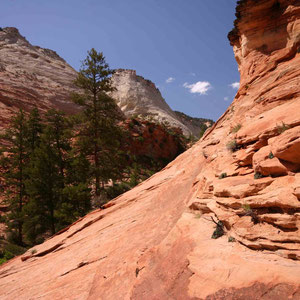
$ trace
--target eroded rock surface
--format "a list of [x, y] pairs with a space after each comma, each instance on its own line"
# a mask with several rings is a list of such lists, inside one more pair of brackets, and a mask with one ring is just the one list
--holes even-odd
[[43, 111], [47, 110], [54, 107], [73, 113], [76, 109], [75, 105], [69, 100], [70, 93], [75, 90], [72, 82], [73, 82], [77, 75], [76, 71], [52, 50], [33, 46], [22, 36], [16, 28], [8, 27], [0, 31], [0, 108], [1, 112], [0, 119], [0, 129], [6, 126], [13, 113], [20, 108], [29, 111], [33, 108], [36, 107]]
[[115, 91], [110, 94], [116, 101], [118, 105], [127, 117], [138, 116], [145, 117], [149, 120], [153, 119], [162, 123], [166, 123], [173, 127], [181, 128], [185, 135], [193, 134], [198, 136], [201, 128], [193, 124], [187, 120], [181, 120], [179, 116], [170, 108], [163, 98], [159, 90], [153, 82], [137, 75], [135, 70], [118, 69], [112, 77], [112, 84], [115, 88]]
[[[30, 111], [33, 107], [38, 107], [42, 113], [50, 108], [56, 108], [69, 113], [77, 112], [78, 108], [70, 99], [71, 92], [81, 92], [72, 84], [77, 75], [76, 71], [54, 51], [31, 45], [19, 32], [16, 28], [8, 27], [1, 30], [0, 33], [0, 130], [7, 125], [13, 113], [17, 110], [21, 108], [26, 111]], [[151, 81], [136, 75], [136, 71], [132, 70], [120, 70], [113, 75], [112, 80], [113, 85], [116, 89], [112, 95], [121, 109], [128, 118], [134, 115], [139, 115], [151, 118], [157, 121], [169, 123], [171, 126], [181, 128], [185, 135], [193, 134], [198, 136], [201, 128], [188, 121], [181, 120], [171, 109], [162, 97], [160, 92]]]
[[[262, 1], [246, 0], [238, 2], [236, 28], [230, 36], [241, 73], [241, 87], [233, 103], [215, 125], [196, 145], [180, 156], [163, 170], [135, 188], [109, 203], [106, 209], [91, 213], [51, 239], [0, 267], [0, 299], [208, 299], [300, 299], [300, 166], [297, 155], [300, 120], [300, 45], [300, 1], [288, 0], [266, 0]], [[279, 173], [270, 167], [268, 174], [259, 172], [263, 166], [275, 164], [273, 160], [287, 168], [285, 172]], [[224, 235], [215, 240], [211, 238], [216, 226], [212, 220], [223, 223]], [[240, 128], [236, 133], [233, 128]]]

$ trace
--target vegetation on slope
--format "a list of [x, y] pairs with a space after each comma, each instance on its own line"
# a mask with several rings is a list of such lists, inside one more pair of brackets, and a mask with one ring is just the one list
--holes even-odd
[[201, 118], [191, 117], [183, 113], [178, 111], [174, 111], [175, 113], [184, 124], [187, 123], [189, 123], [196, 128], [199, 128], [199, 132], [197, 138], [201, 138], [207, 128], [211, 127], [214, 123], [214, 121], [210, 119]]

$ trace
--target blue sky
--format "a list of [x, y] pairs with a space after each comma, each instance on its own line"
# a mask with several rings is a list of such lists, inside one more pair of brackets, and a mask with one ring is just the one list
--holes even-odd
[[82, 60], [86, 57], [87, 50], [93, 47], [98, 51], [102, 51], [112, 68], [125, 68], [137, 70], [137, 74], [153, 81], [159, 88], [164, 98], [173, 110], [178, 110], [195, 117], [202, 117], [218, 119], [232, 101], [237, 90], [229, 85], [239, 81], [239, 75], [231, 46], [227, 39], [227, 33], [232, 29], [236, 4], [235, 0], [78, 0], [1, 0], [1, 27], [13, 26], [18, 28], [21, 34], [27, 38], [32, 44], [54, 50], [78, 71]]

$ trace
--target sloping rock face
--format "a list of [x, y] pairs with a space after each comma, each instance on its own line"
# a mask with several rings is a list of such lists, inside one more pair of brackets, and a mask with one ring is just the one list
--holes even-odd
[[16, 28], [10, 27], [0, 30], [0, 109], [1, 113], [0, 118], [0, 128], [7, 126], [13, 112], [21, 108], [26, 111], [30, 111], [32, 108], [36, 107], [43, 111], [53, 108], [61, 109], [67, 112], [75, 112], [76, 106], [69, 100], [71, 91], [75, 90], [72, 82], [76, 77], [77, 72], [52, 50], [41, 48], [37, 46], [32, 46], [19, 32]]
[[184, 139], [182, 132], [179, 128], [175, 128], [171, 131], [159, 124], [139, 119], [132, 118], [127, 120], [123, 123], [123, 127], [130, 133], [127, 139], [128, 149], [132, 156], [141, 157], [145, 157], [149, 159], [154, 159], [158, 161], [165, 161], [170, 162], [180, 154], [184, 152], [187, 148], [186, 142]]
[[[78, 108], [70, 100], [70, 93], [77, 90], [73, 83], [77, 75], [76, 71], [59, 56], [54, 51], [36, 46], [32, 46], [19, 32], [16, 28], [10, 27], [0, 29], [0, 129], [8, 125], [9, 120], [14, 112], [21, 108], [26, 111], [29, 111], [35, 107], [39, 108], [42, 112], [52, 108], [56, 108], [64, 111], [70, 113], [76, 112]], [[177, 127], [182, 129], [185, 135], [193, 134], [198, 135], [201, 128], [188, 122], [182, 122], [171, 109], [162, 97], [159, 91], [152, 82], [136, 75], [136, 71], [132, 70], [120, 70], [113, 75], [112, 80], [113, 85], [117, 90], [111, 95], [116, 99], [118, 104], [127, 117], [138, 115], [151, 117], [155, 120], [162, 122], [167, 122], [172, 126]]]
[[[299, 156], [295, 152], [299, 147], [300, 105], [300, 55], [299, 51], [300, 1], [287, 0], [277, 1], [273, 0], [255, 1], [238, 1], [236, 29], [230, 35], [241, 73], [241, 87], [233, 103], [221, 118], [199, 143], [178, 157], [163, 170], [135, 188], [109, 203], [106, 209], [93, 212], [44, 243], [0, 267], [0, 299], [196, 299], [300, 299], [300, 189]], [[223, 230], [225, 234], [217, 239], [212, 239], [212, 233], [216, 238]], [[212, 219], [219, 224], [216, 232], [216, 226]], [[258, 172], [264, 170], [264, 175]]]
[[211, 127], [214, 123], [214, 121], [210, 119], [201, 118], [191, 117], [183, 113], [178, 111], [174, 111], [176, 115], [182, 123], [187, 125], [188, 126], [193, 128], [193, 132], [203, 133], [205, 132], [207, 128]]
[[156, 88], [155, 84], [149, 80], [145, 79], [141, 76], [136, 75], [136, 71], [132, 70], [118, 69], [112, 77], [112, 84], [115, 89], [111, 94], [111, 95], [116, 101], [118, 105], [127, 117], [137, 116], [144, 117], [163, 123], [167, 123], [171, 126], [181, 128], [185, 135], [193, 134], [195, 135], [199, 135], [200, 127], [194, 126], [189, 121], [183, 123], [175, 113], [164, 100], [158, 88]]

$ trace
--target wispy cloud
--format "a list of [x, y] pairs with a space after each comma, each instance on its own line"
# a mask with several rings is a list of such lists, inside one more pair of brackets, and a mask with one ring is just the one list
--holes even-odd
[[196, 73], [192, 72], [189, 74], [194, 77], [196, 76]]
[[176, 78], [170, 77], [169, 77], [166, 81], [166, 83], [171, 83], [176, 80], [174, 79]]
[[206, 81], [198, 81], [198, 82], [191, 84], [187, 83], [187, 82], [183, 84], [183, 88], [184, 87], [190, 90], [190, 93], [198, 93], [202, 95], [204, 95], [208, 93], [206, 92], [212, 88], [212, 87], [210, 83]]
[[240, 83], [239, 82], [235, 82], [229, 85], [230, 86], [234, 89], [238, 90], [240, 86]]
[[229, 99], [229, 97], [224, 97], [224, 101], [228, 101]]

